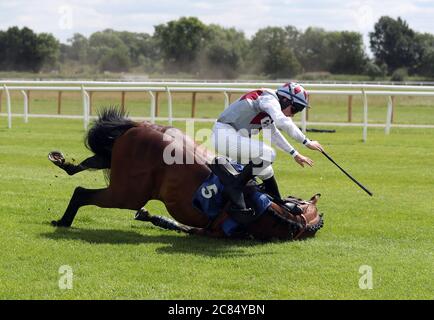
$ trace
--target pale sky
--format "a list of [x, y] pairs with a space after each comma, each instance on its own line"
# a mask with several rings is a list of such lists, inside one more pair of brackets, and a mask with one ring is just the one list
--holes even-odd
[[194, 16], [207, 24], [214, 23], [226, 27], [234, 27], [250, 37], [259, 29], [268, 26], [282, 26], [291, 25], [303, 30], [310, 26], [322, 27], [327, 30], [349, 30], [363, 33], [368, 48], [368, 32], [372, 31], [374, 23], [384, 14], [395, 18], [401, 15], [415, 31], [434, 33], [434, 1], [424, 0], [411, 1], [399, 0], [373, 1], [375, 0], [347, 0], [305, 1], [297, 0], [243, 0], [233, 1], [223, 0], [201, 0], [197, 1], [183, 0], [159, 0], [155, 1], [121, 0], [67, 0], [63, 1], [45, 0], [36, 1], [22, 0], [0, 0], [0, 30], [4, 30], [11, 26], [28, 27], [38, 32], [50, 32], [63, 43], [75, 33], [81, 33], [87, 36], [94, 32], [108, 28], [153, 34], [155, 24], [156, 25], [185, 16]]

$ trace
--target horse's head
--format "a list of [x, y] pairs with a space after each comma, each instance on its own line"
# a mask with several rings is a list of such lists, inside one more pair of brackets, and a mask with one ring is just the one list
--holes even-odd
[[[305, 201], [297, 198], [291, 197], [286, 198], [285, 201], [288, 203], [292, 203], [297, 206], [297, 208], [301, 209], [302, 213], [294, 216], [298, 219], [302, 219], [301, 223], [303, 227], [299, 234], [295, 235], [295, 239], [303, 239], [315, 236], [316, 232], [323, 227], [324, 223], [322, 215], [320, 214], [316, 205], [320, 197], [320, 194], [316, 194], [309, 199], [311, 200]], [[284, 208], [288, 205], [283, 205], [285, 206], [280, 206], [280, 208]]]
[[248, 227], [248, 232], [256, 238], [265, 240], [275, 238], [283, 240], [297, 240], [309, 238], [314, 236], [318, 230], [322, 228], [324, 223], [322, 217], [319, 213], [316, 204], [321, 195], [317, 194], [307, 201], [295, 197], [289, 196], [282, 202], [273, 202], [270, 207], [262, 217]]

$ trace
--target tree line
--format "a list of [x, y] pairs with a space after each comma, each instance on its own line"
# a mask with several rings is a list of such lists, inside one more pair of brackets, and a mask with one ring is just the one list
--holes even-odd
[[48, 70], [55, 70], [67, 66], [77, 69], [86, 67], [96, 72], [124, 72], [132, 70], [141, 70], [148, 73], [185, 73], [204, 78], [237, 78], [240, 74], [261, 75], [271, 78], [289, 78], [301, 73], [323, 71], [335, 74], [365, 74], [372, 78], [390, 75], [397, 80], [408, 75], [419, 75], [434, 78], [434, 34], [414, 32], [403, 19], [384, 16], [375, 23], [373, 32], [369, 34], [372, 59], [367, 55], [361, 33], [349, 31], [327, 31], [321, 28], [310, 27], [303, 31], [293, 26], [279, 27], [268, 27], [258, 30], [251, 39], [247, 39], [244, 33], [233, 28], [226, 28], [213, 24], [207, 25], [194, 17], [185, 17], [155, 26], [154, 34], [119, 31], [108, 29], [94, 33], [87, 37], [77, 33], [66, 44], [62, 44], [50, 34], [44, 33], [36, 34], [31, 29], [12, 27], [5, 31], [0, 31], [0, 70], [28, 71], [37, 72], [44, 68]]

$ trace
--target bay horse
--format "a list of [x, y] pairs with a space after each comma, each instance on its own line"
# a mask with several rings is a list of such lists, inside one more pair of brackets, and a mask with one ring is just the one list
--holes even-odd
[[[315, 195], [308, 201], [290, 197], [281, 202], [271, 201], [268, 209], [253, 222], [241, 225], [238, 232], [230, 236], [222, 229], [222, 223], [230, 217], [223, 207], [218, 217], [211, 218], [191, 203], [195, 194], [203, 182], [212, 175], [209, 164], [214, 156], [205, 148], [197, 144], [179, 129], [150, 123], [146, 121], [138, 122], [129, 119], [124, 112], [112, 107], [103, 109], [86, 134], [84, 145], [95, 154], [77, 165], [67, 162], [61, 152], [53, 151], [48, 156], [50, 161], [71, 175], [89, 169], [104, 169], [109, 170], [108, 186], [100, 189], [89, 189], [77, 186], [61, 219], [51, 222], [55, 227], [70, 227], [80, 207], [88, 205], [95, 205], [99, 207], [127, 209], [136, 211], [136, 220], [149, 221], [163, 228], [212, 237], [248, 237], [264, 240], [275, 239], [290, 240], [311, 237], [323, 226], [323, 218], [319, 215], [316, 205], [319, 195]], [[160, 216], [152, 216], [144, 208], [147, 202], [152, 199], [163, 201], [168, 212], [176, 221]], [[184, 161], [189, 158], [195, 161], [167, 164], [164, 158], [164, 153], [171, 152], [181, 152]], [[251, 186], [255, 190], [259, 190], [255, 185]]]

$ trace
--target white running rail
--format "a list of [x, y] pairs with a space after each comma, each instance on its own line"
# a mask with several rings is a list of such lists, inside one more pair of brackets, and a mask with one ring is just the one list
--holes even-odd
[[[244, 93], [251, 90], [263, 87], [277, 88], [281, 83], [273, 82], [191, 82], [186, 81], [182, 82], [173, 81], [165, 82], [154, 81], [144, 82], [77, 81], [33, 81], [11, 80], [0, 80], [0, 95], [4, 92], [6, 99], [7, 113], [2, 115], [6, 115], [8, 119], [8, 128], [12, 128], [12, 116], [23, 117], [26, 123], [30, 117], [82, 118], [85, 130], [89, 123], [91, 110], [90, 101], [90, 93], [97, 92], [122, 92], [124, 97], [125, 92], [141, 92], [149, 94], [151, 101], [151, 114], [145, 119], [150, 119], [153, 123], [157, 120], [166, 120], [170, 124], [174, 121], [184, 120], [189, 118], [173, 118], [173, 103], [172, 93], [183, 92], [198, 93], [202, 92], [211, 93], [222, 93], [224, 97], [224, 105], [222, 110], [229, 105], [229, 95], [233, 93]], [[368, 127], [376, 127], [380, 126], [385, 128], [385, 133], [389, 134], [392, 127], [434, 128], [434, 125], [402, 125], [392, 124], [393, 103], [392, 96], [413, 96], [434, 97], [434, 86], [402, 85], [352, 84], [339, 84], [310, 83], [302, 85], [309, 89], [310, 95], [330, 95], [361, 96], [363, 103], [363, 123], [350, 123], [308, 122], [317, 125], [363, 126], [363, 141], [367, 141], [367, 133]], [[76, 92], [81, 93], [82, 98], [83, 112], [81, 116], [29, 114], [28, 108], [29, 98], [26, 92], [31, 91], [50, 91], [59, 92], [58, 98], [60, 106], [61, 92]], [[387, 96], [387, 113], [384, 125], [368, 124], [368, 96]], [[24, 106], [23, 114], [12, 114], [10, 91], [20, 91], [24, 97]], [[166, 94], [167, 100], [168, 116], [163, 118], [156, 115], [158, 94]], [[304, 132], [308, 123], [305, 109], [301, 116], [301, 126]], [[214, 121], [214, 119], [201, 119], [195, 118], [194, 121]]]

